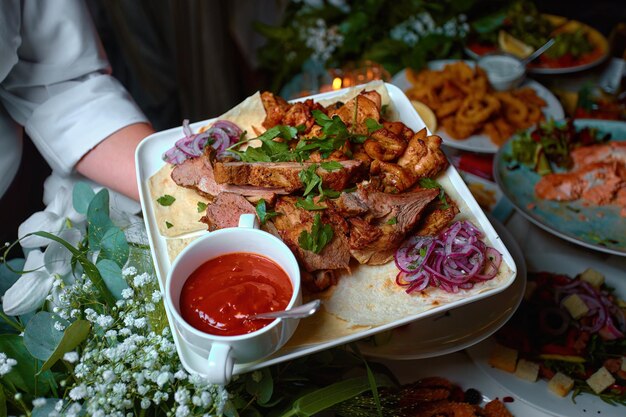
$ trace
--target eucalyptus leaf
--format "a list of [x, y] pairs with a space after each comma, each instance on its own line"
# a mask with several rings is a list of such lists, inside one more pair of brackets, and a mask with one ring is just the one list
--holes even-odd
[[18, 335], [0, 335], [0, 352], [4, 352], [9, 357], [16, 360], [17, 364], [13, 367], [11, 371], [2, 377], [2, 381], [7, 384], [14, 386], [21, 392], [28, 393], [33, 395], [37, 394], [43, 396], [47, 393], [51, 385], [57, 385], [49, 370], [38, 377], [36, 376], [38, 363], [30, 354], [25, 345], [24, 338]]
[[30, 354], [35, 358], [45, 361], [49, 359], [63, 338], [63, 331], [55, 329], [55, 323], [59, 323], [65, 327], [69, 326], [69, 322], [55, 314], [45, 311], [40, 311], [28, 323], [24, 332], [24, 343]]
[[42, 406], [33, 409], [31, 415], [33, 417], [47, 417], [52, 414], [54, 415], [56, 405], [60, 399], [54, 398], [45, 398], [46, 403]]
[[123, 276], [122, 271], [119, 265], [113, 261], [108, 259], [102, 259], [97, 264], [97, 268], [106, 286], [113, 296], [118, 300], [122, 299], [122, 291], [129, 287]]
[[113, 224], [109, 216], [109, 195], [108, 190], [104, 189], [97, 193], [91, 201], [87, 210], [88, 232], [89, 249], [94, 252], [100, 249], [100, 243], [105, 233]]
[[87, 183], [83, 182], [77, 182], [73, 189], [72, 198], [73, 202], [73, 206], [76, 211], [81, 214], [87, 214], [89, 206], [91, 202], [95, 195], [95, 193], [91, 187]]
[[44, 372], [52, 367], [58, 360], [62, 358], [65, 353], [72, 351], [85, 340], [86, 340], [90, 333], [91, 325], [87, 320], [77, 320], [69, 325], [65, 330], [61, 340], [54, 351], [42, 366], [41, 370], [39, 372]]
[[0, 296], [4, 295], [7, 289], [11, 287], [19, 278], [21, 274], [13, 271], [21, 271], [24, 269], [25, 259], [20, 258], [18, 259], [13, 259], [0, 263]]
[[111, 260], [121, 267], [125, 265], [128, 259], [129, 253], [129, 246], [124, 233], [121, 229], [115, 226], [111, 226], [104, 234], [100, 243], [101, 251], [99, 256], [103, 258]]
[[258, 382], [253, 378], [249, 378], [246, 382], [246, 391], [252, 396], [257, 398], [257, 402], [261, 405], [265, 405], [269, 402], [273, 394], [273, 386], [274, 388], [273, 379], [271, 373], [268, 368], [264, 368], [258, 372], [262, 373], [261, 374], [261, 378]]

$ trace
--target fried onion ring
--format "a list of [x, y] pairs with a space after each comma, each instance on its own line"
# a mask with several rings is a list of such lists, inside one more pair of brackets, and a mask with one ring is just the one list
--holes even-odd
[[500, 109], [500, 103], [494, 96], [487, 94], [483, 95], [470, 95], [464, 100], [456, 116], [458, 122], [468, 124], [478, 124], [483, 122]]

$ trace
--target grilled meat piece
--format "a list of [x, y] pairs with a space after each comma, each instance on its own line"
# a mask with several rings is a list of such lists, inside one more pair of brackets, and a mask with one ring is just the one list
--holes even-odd
[[337, 114], [351, 132], [366, 135], [368, 134], [368, 129], [366, 123], [366, 119], [374, 119], [377, 123], [380, 119], [381, 106], [380, 105], [381, 101], [380, 94], [374, 91], [360, 93], [354, 98], [348, 101], [342, 106], [337, 109], [329, 109], [328, 114], [331, 118]]
[[[371, 265], [378, 265], [386, 263], [392, 259], [395, 251], [406, 237], [415, 227], [419, 221], [423, 211], [430, 202], [437, 197], [439, 191], [435, 189], [422, 189], [399, 194], [389, 194], [370, 190], [366, 187], [360, 185], [357, 191], [359, 197], [369, 209], [367, 214], [363, 217], [364, 221], [350, 219], [350, 252], [359, 262]], [[375, 232], [373, 228], [379, 229], [379, 233]]]
[[310, 292], [317, 292], [322, 291], [337, 283], [337, 276], [335, 270], [321, 270], [313, 272], [309, 272], [305, 270], [301, 270], [302, 283], [306, 289]]
[[368, 208], [363, 201], [359, 198], [357, 194], [352, 192], [350, 193], [344, 192], [336, 199], [328, 200], [328, 203], [332, 206], [333, 210], [346, 218], [354, 217], [366, 213], [368, 210]]
[[266, 117], [262, 124], [263, 128], [269, 129], [280, 124], [290, 105], [281, 96], [276, 96], [270, 92], [262, 92], [261, 97], [262, 103], [266, 112]]
[[287, 190], [275, 187], [271, 188], [245, 185], [240, 185], [220, 184], [216, 183], [214, 176], [214, 171], [208, 155], [205, 154], [199, 157], [191, 158], [176, 166], [172, 169], [171, 177], [176, 184], [184, 187], [193, 189], [204, 195], [215, 197], [223, 192], [228, 192], [238, 194], [244, 196], [250, 201], [255, 202], [262, 198], [269, 202], [273, 202], [277, 194], [280, 195], [289, 193]]
[[438, 173], [448, 167], [448, 161], [441, 148], [442, 139], [437, 135], [426, 136], [426, 129], [424, 128], [412, 137], [403, 155], [398, 159], [397, 164], [402, 167], [410, 170], [416, 179], [427, 177], [432, 178], [436, 177]]
[[442, 203], [437, 199], [433, 200], [426, 208], [423, 213], [420, 221], [415, 232], [417, 235], [424, 236], [436, 236], [448, 226], [459, 212], [458, 207], [454, 201], [447, 196], [446, 195], [447, 208], [442, 208]]
[[334, 234], [332, 239], [319, 254], [301, 248], [298, 242], [300, 234], [305, 230], [310, 232], [314, 219], [315, 213], [296, 207], [297, 198], [288, 196], [279, 198], [276, 203], [274, 209], [279, 215], [272, 219], [273, 224], [277, 231], [279, 236], [292, 251], [302, 266], [309, 272], [320, 270], [339, 269], [347, 269], [349, 265], [350, 255], [347, 239], [342, 230], [346, 226], [338, 223], [336, 217], [331, 221], [327, 220], [328, 213], [322, 213], [322, 221], [326, 224], [331, 224]]
[[241, 195], [228, 192], [222, 192], [207, 206], [206, 213], [200, 220], [208, 225], [208, 230], [212, 231], [229, 227], [238, 227], [239, 219], [242, 214], [255, 214], [255, 207]]
[[[303, 184], [299, 177], [300, 172], [307, 169], [313, 163], [285, 162], [255, 162], [251, 163], [241, 162], [216, 162], [214, 166], [215, 181], [220, 184], [250, 185], [262, 187], [279, 187], [291, 192], [304, 188]], [[356, 160], [338, 161], [342, 164], [343, 169], [328, 171], [319, 166], [316, 170], [316, 174], [320, 176], [325, 187], [340, 191], [353, 184], [362, 177], [361, 162]]]

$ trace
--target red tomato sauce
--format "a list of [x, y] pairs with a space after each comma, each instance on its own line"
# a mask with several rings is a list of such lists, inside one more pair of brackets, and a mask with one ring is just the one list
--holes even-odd
[[192, 273], [183, 286], [180, 297], [180, 312], [185, 321], [198, 330], [215, 335], [226, 336], [240, 335], [255, 331], [274, 321], [269, 319], [250, 320], [247, 316], [259, 313], [286, 309], [293, 293], [293, 288], [290, 279], [285, 271], [273, 261], [261, 255], [241, 252], [223, 255], [206, 262]]

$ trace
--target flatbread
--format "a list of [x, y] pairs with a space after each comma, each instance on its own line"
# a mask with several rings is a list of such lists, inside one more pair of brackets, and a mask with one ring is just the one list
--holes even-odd
[[[198, 212], [198, 202], [208, 204], [209, 200], [192, 190], [177, 185], [171, 178], [172, 166], [166, 164], [149, 179], [149, 186], [151, 199], [160, 234], [165, 237], [174, 237], [207, 229], [207, 225], [199, 221], [203, 214]], [[165, 195], [170, 195], [176, 199], [170, 206], [164, 206], [158, 203], [157, 199]]]
[[[357, 269], [350, 275], [339, 276], [337, 285], [330, 289], [332, 293], [325, 302], [325, 309], [330, 313], [342, 318], [349, 318], [350, 326], [379, 326], [400, 320], [413, 315], [421, 314], [438, 306], [462, 300], [468, 297], [499, 287], [510, 275], [507, 265], [503, 262], [497, 276], [491, 280], [476, 285], [470, 290], [461, 290], [456, 293], [450, 293], [440, 289], [430, 287], [421, 293], [407, 294], [404, 288], [397, 285], [395, 279], [399, 271], [393, 261], [387, 264], [378, 266], [365, 266]], [[351, 300], [347, 304], [344, 300]]]

